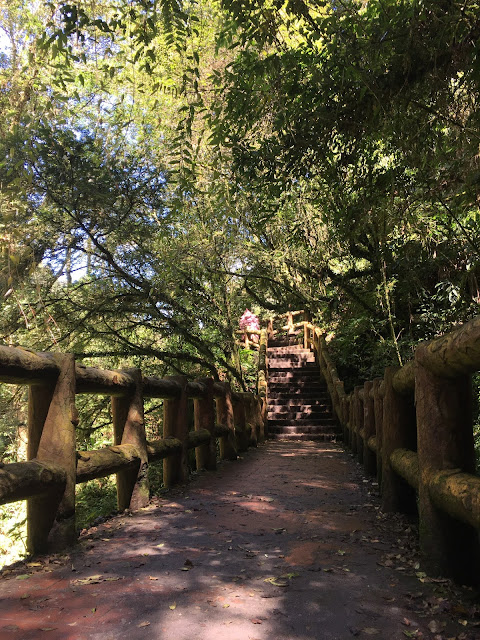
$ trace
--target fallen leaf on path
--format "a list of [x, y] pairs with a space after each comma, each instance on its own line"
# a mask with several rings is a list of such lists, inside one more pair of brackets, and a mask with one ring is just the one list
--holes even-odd
[[16, 577], [17, 580], [23, 580], [27, 579], [31, 577], [31, 574], [23, 574]]
[[115, 581], [120, 580], [120, 576], [114, 575], [109, 575], [97, 574], [99, 575], [94, 575], [83, 578], [76, 579], [71, 581], [71, 585], [76, 586], [82, 586], [92, 584], [97, 584], [102, 582]]
[[175, 610], [177, 606], [176, 602], [172, 603], [174, 604], [169, 605], [169, 609], [174, 610]]
[[376, 628], [372, 627], [366, 627], [368, 628], [364, 628], [360, 631], [363, 631], [361, 632], [367, 635], [378, 635], [380, 632], [380, 630]]
[[138, 628], [140, 628], [148, 626], [151, 624], [149, 621], [144, 621], [137, 625]]
[[289, 583], [287, 579], [272, 577], [270, 577], [263, 580], [266, 582], [275, 586], [280, 587], [288, 587]]

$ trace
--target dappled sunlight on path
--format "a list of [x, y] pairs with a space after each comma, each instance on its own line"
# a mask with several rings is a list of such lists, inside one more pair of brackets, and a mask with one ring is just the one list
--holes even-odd
[[273, 442], [248, 452], [237, 464], [224, 463], [216, 473], [200, 473], [188, 487], [172, 490], [136, 514], [118, 516], [89, 531], [68, 555], [44, 558], [6, 574], [0, 585], [0, 639], [96, 640], [156, 638], [182, 640], [332, 640], [356, 637], [398, 640], [408, 637], [435, 638], [428, 626], [433, 621], [448, 625], [443, 637], [474, 638], [456, 621], [445, 617], [435, 601], [438, 583], [419, 583], [417, 560], [408, 535], [401, 533], [406, 524], [397, 517], [380, 515], [373, 485], [364, 481], [349, 455], [333, 444]]

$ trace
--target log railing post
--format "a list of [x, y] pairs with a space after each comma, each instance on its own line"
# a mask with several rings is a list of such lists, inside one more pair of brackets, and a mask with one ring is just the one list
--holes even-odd
[[369, 447], [369, 440], [371, 437], [376, 435], [375, 428], [374, 399], [371, 395], [373, 388], [373, 381], [367, 381], [364, 385], [364, 413], [363, 428], [364, 432], [363, 445], [363, 461], [365, 473], [368, 475], [376, 475], [376, 453]]
[[221, 383], [224, 389], [224, 394], [216, 397], [217, 417], [218, 424], [228, 427], [229, 431], [228, 435], [219, 438], [220, 456], [221, 460], [236, 460], [237, 456], [235, 441], [235, 435], [233, 409], [230, 384], [226, 383]]
[[236, 442], [236, 447], [238, 452], [247, 451], [249, 444], [249, 435], [246, 423], [246, 413], [247, 415], [246, 407], [248, 402], [247, 393], [238, 393], [233, 405]]
[[363, 434], [364, 414], [364, 410], [363, 401], [361, 397], [361, 393], [363, 390], [363, 386], [358, 386], [354, 388], [355, 404], [355, 420], [356, 442], [356, 452], [359, 462], [363, 464], [364, 440]]
[[144, 408], [142, 388], [142, 372], [138, 369], [131, 369], [125, 372], [135, 380], [135, 388], [127, 396], [111, 397], [115, 445], [126, 444], [134, 445], [137, 450], [140, 459], [138, 468], [123, 470], [117, 473], [117, 493], [118, 509], [122, 511], [128, 508], [135, 510], [147, 506], [149, 499], [148, 464], [147, 445], [144, 420]]
[[383, 419], [383, 397], [381, 391], [382, 378], [376, 378], [373, 382], [374, 408], [374, 415], [376, 439], [377, 448], [376, 453], [376, 458], [377, 480], [380, 488], [382, 481], [382, 465]]
[[256, 415], [258, 439], [258, 443], [262, 443], [265, 442], [267, 435], [267, 403], [265, 397], [256, 397], [254, 403], [255, 411]]
[[246, 412], [246, 425], [249, 441], [249, 446], [257, 447], [258, 436], [257, 423], [255, 412], [255, 407], [256, 399], [254, 395], [250, 393], [245, 394], [246, 398], [245, 410]]
[[400, 448], [416, 450], [415, 410], [413, 398], [399, 394], [393, 387], [393, 376], [399, 367], [387, 367], [385, 371], [384, 387], [382, 435], [382, 507], [384, 511], [390, 512], [399, 511], [405, 513], [414, 513], [416, 509], [416, 499], [414, 489], [401, 477], [393, 469], [390, 462], [390, 457], [394, 450]]
[[75, 520], [76, 449], [75, 438], [75, 428], [78, 423], [78, 418], [75, 406], [75, 363], [73, 354], [55, 354], [53, 357], [60, 370], [56, 382], [46, 385], [35, 385], [30, 387], [29, 400], [29, 438], [28, 451], [29, 459], [36, 458], [39, 462], [52, 463], [66, 472], [66, 484], [46, 494], [29, 498], [27, 504], [27, 548], [32, 553], [42, 553], [63, 548], [74, 543], [76, 539]]
[[415, 356], [415, 387], [418, 433], [418, 458], [420, 471], [419, 494], [420, 544], [430, 572], [441, 575], [448, 575], [465, 584], [479, 584], [480, 555], [478, 533], [473, 527], [452, 518], [433, 504], [429, 491], [429, 483], [434, 473], [443, 470], [458, 470], [475, 473], [475, 462], [472, 423], [471, 379], [469, 375], [458, 375], [454, 378], [441, 377], [428, 370], [428, 360], [425, 346], [418, 345]]
[[201, 397], [194, 398], [194, 427], [196, 431], [204, 429], [209, 430], [211, 437], [210, 442], [196, 447], [196, 466], [197, 470], [201, 469], [212, 470], [216, 470], [216, 440], [214, 435], [215, 421], [215, 406], [213, 386], [215, 382], [210, 378], [201, 378], [196, 381], [203, 384], [206, 388], [206, 395]]
[[352, 454], [357, 455], [358, 447], [358, 439], [357, 435], [358, 427], [358, 405], [359, 401], [358, 394], [359, 389], [357, 386], [351, 394], [351, 409], [350, 414], [351, 420], [350, 424], [351, 426], [350, 441]]
[[354, 393], [350, 392], [348, 396], [348, 422], [347, 435], [346, 442], [352, 453], [355, 453], [354, 449], [356, 445], [355, 428], [355, 410]]
[[166, 438], [172, 437], [178, 439], [182, 444], [182, 448], [180, 452], [167, 458], [163, 462], [163, 479], [165, 487], [170, 487], [175, 484], [180, 483], [185, 483], [188, 479], [187, 449], [188, 425], [188, 396], [186, 388], [187, 382], [187, 378], [183, 376], [175, 376], [168, 378], [178, 383], [182, 387], [179, 395], [173, 398], [164, 399], [163, 437]]

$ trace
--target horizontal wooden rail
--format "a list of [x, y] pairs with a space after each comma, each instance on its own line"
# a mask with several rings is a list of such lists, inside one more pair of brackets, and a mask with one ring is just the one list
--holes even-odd
[[52, 464], [43, 463], [36, 460], [25, 462], [11, 463], [0, 466], [0, 504], [5, 504], [25, 499], [29, 497], [46, 493], [53, 490], [58, 490], [65, 486], [66, 480], [66, 475], [65, 470]]
[[420, 476], [418, 457], [418, 453], [407, 449], [400, 448], [395, 450], [394, 450], [390, 456], [390, 462], [393, 468], [403, 479], [407, 481], [410, 486], [418, 490], [419, 486], [419, 474]]
[[418, 345], [413, 358], [402, 367], [387, 367], [383, 379], [370, 380], [347, 395], [328, 350], [322, 331], [309, 323], [304, 323], [308, 337], [308, 346], [312, 347], [331, 396], [335, 413], [343, 429], [345, 443], [364, 465], [366, 474], [376, 474], [381, 490], [382, 506], [385, 511], [416, 512], [418, 507], [420, 522], [420, 542], [427, 568], [434, 573], [448, 575], [463, 583], [480, 584], [480, 548], [479, 539], [480, 519], [480, 478], [474, 474], [475, 468], [472, 423], [470, 374], [480, 370], [480, 316], [442, 336]]
[[[57, 551], [75, 541], [75, 485], [116, 473], [118, 505], [119, 509], [143, 507], [148, 502], [149, 492], [147, 468], [150, 463], [163, 459], [163, 482], [166, 487], [188, 480], [190, 462], [187, 453], [194, 448], [196, 468], [214, 470], [217, 464], [217, 438], [221, 460], [235, 460], [238, 453], [262, 441], [265, 430], [264, 400], [250, 393], [235, 393], [228, 383], [204, 377], [191, 381], [182, 376], [163, 378], [143, 375], [139, 369], [111, 370], [85, 366], [75, 362], [73, 355], [57, 353], [35, 353], [26, 349], [0, 346], [0, 382], [29, 385], [28, 462], [0, 465], [0, 504], [28, 499], [27, 544], [31, 552]], [[111, 399], [114, 441], [111, 446], [89, 451], [75, 451], [75, 429], [79, 419], [75, 405], [75, 394], [109, 395]], [[163, 398], [163, 437], [147, 443], [144, 422], [144, 398]], [[191, 426], [188, 401], [193, 401], [194, 419]]]

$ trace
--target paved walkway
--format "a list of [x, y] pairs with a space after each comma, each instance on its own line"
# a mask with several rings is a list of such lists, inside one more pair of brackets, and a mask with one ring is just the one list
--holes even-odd
[[453, 601], [443, 581], [429, 581], [420, 571], [403, 521], [380, 514], [372, 485], [362, 480], [358, 467], [337, 445], [271, 442], [245, 454], [242, 460], [223, 464], [217, 472], [200, 474], [187, 488], [171, 491], [134, 516], [117, 516], [89, 532], [69, 555], [41, 559], [5, 575], [0, 583], [0, 640], [58, 640], [157, 639], [168, 640], [347, 640], [352, 637], [400, 640], [407, 638], [480, 639], [480, 628], [474, 626], [474, 609]]

